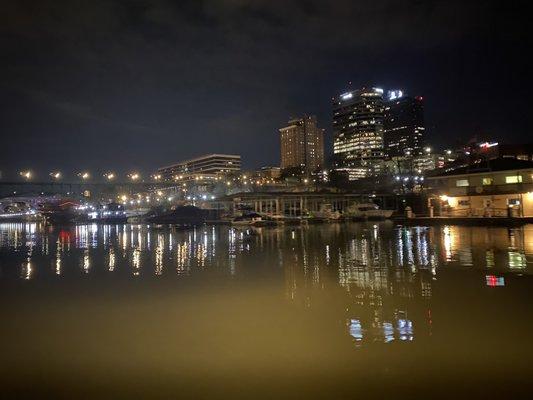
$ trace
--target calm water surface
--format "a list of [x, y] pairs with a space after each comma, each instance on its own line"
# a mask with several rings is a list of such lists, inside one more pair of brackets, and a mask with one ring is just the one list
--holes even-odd
[[533, 228], [403, 227], [387, 223], [352, 223], [248, 230], [207, 226], [188, 231], [142, 225], [95, 225], [52, 227], [35, 224], [0, 224], [1, 390], [10, 397], [28, 395], [76, 398], [119, 397], [152, 398], [258, 398], [368, 398], [390, 396], [397, 398], [444, 398], [462, 396], [492, 398], [527, 397], [533, 387]]

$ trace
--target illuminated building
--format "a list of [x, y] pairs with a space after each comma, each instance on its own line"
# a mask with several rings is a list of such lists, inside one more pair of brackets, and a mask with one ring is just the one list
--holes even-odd
[[388, 92], [387, 99], [384, 104], [384, 143], [385, 151], [388, 157], [407, 156], [414, 156], [419, 155], [423, 152], [424, 140], [424, 117], [423, 98], [419, 96], [415, 97], [405, 96], [401, 90]]
[[533, 217], [533, 161], [504, 158], [498, 158], [452, 169], [444, 169], [440, 172], [426, 177], [426, 190], [436, 215], [455, 217]]
[[315, 116], [303, 116], [305, 117], [292, 119], [288, 122], [288, 126], [284, 127], [280, 129], [281, 150], [281, 169], [300, 168], [307, 175], [312, 173], [324, 165], [324, 130], [317, 127], [317, 121]]
[[383, 90], [379, 88], [363, 88], [358, 90], [347, 92], [333, 98], [333, 122], [335, 169], [348, 172], [349, 180], [356, 180], [381, 174], [385, 156], [384, 152], [383, 133], [384, 108], [383, 101]]
[[168, 166], [157, 169], [157, 174], [160, 175], [163, 180], [170, 181], [178, 179], [187, 175], [190, 176], [203, 175], [207, 176], [222, 175], [230, 173], [238, 173], [241, 169], [241, 155], [216, 154], [210, 154], [187, 160]]

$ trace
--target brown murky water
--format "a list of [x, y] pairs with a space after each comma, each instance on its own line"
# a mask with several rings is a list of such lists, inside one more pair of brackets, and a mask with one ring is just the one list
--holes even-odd
[[6, 397], [45, 396], [76, 398], [385, 398], [435, 398], [439, 397], [502, 398], [528, 397], [532, 388], [533, 288], [533, 225], [517, 229], [456, 227], [402, 227], [387, 223], [349, 223], [248, 230], [208, 226], [192, 230], [175, 230], [136, 225], [114, 226], [94, 225], [54, 228], [31, 224], [0, 224], [1, 390]]

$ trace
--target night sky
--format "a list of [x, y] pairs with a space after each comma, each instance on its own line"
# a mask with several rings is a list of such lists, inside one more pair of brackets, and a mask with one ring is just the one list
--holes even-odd
[[1, 67], [0, 82], [0, 169], [5, 175], [27, 167], [45, 176], [52, 170], [77, 171], [82, 169], [151, 172], [157, 167], [207, 152], [241, 153], [245, 168], [279, 164], [279, 128], [292, 116], [303, 113], [316, 114], [331, 143], [331, 97], [346, 90], [368, 84], [390, 89], [401, 88], [411, 94], [425, 96], [428, 139], [438, 147], [452, 145], [476, 135], [511, 142], [531, 142], [527, 113], [531, 113], [531, 63], [526, 59], [531, 51], [530, 22], [523, 2], [403, 1], [302, 0], [298, 1], [249, 0], [133, 1], [26, 1], [1, 1], [0, 24]]

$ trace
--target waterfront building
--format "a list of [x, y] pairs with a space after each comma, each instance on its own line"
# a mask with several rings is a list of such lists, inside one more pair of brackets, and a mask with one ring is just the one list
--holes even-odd
[[424, 146], [424, 115], [423, 98], [419, 96], [414, 97], [406, 96], [402, 90], [388, 91], [387, 99], [384, 103], [384, 127], [383, 132], [385, 153], [388, 157], [411, 156], [422, 155]]
[[281, 154], [281, 170], [294, 169], [301, 169], [303, 174], [308, 175], [323, 167], [324, 163], [324, 130], [317, 126], [317, 120], [315, 116], [303, 116], [305, 117], [291, 119], [286, 127], [280, 128]]
[[300, 216], [320, 211], [326, 204], [333, 211], [343, 212], [355, 204], [367, 203], [372, 202], [380, 205], [384, 209], [396, 209], [398, 206], [398, 201], [395, 195], [391, 193], [380, 195], [372, 195], [348, 193], [301, 191], [282, 191], [278, 190], [273, 192], [259, 191], [241, 192], [232, 194], [222, 197], [216, 199], [214, 207], [225, 210], [234, 215], [238, 209], [245, 209], [270, 216]]
[[333, 124], [335, 169], [347, 172], [350, 180], [355, 180], [378, 175], [382, 173], [385, 156], [384, 150], [383, 133], [384, 112], [383, 95], [383, 89], [370, 87], [347, 92], [333, 98]]
[[233, 173], [239, 173], [241, 169], [241, 155], [215, 154], [208, 154], [164, 167], [158, 169], [157, 174], [160, 175], [162, 180], [167, 181], [171, 181], [187, 179], [190, 180], [200, 176], [214, 176], [225, 175]]
[[430, 203], [434, 208], [437, 215], [459, 217], [492, 217], [501, 216], [533, 217], [533, 161], [504, 158], [498, 158], [483, 162], [483, 161], [449, 170], [445, 169], [426, 177], [426, 191]]

